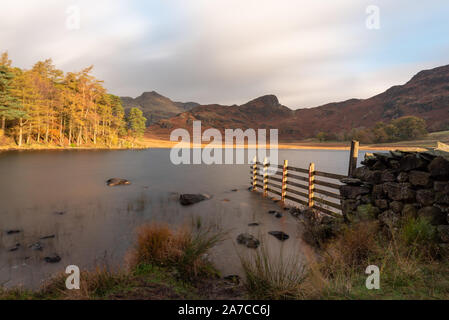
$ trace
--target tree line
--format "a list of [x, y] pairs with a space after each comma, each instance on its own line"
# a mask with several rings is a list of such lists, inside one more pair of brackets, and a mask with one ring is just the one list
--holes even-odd
[[54, 66], [51, 59], [35, 63], [31, 69], [27, 70], [12, 66], [12, 62], [9, 58], [8, 53], [3, 53], [0, 57], [0, 137], [5, 136], [13, 140], [18, 147], [35, 144], [43, 144], [78, 147], [86, 145], [124, 146], [131, 144], [144, 133], [146, 120], [139, 109], [132, 109], [127, 118], [119, 97], [108, 93], [102, 82], [92, 75], [92, 66], [84, 69], [79, 72], [69, 72], [65, 73]]
[[379, 122], [372, 128], [359, 128], [353, 129], [349, 132], [338, 134], [323, 132], [319, 132], [316, 137], [319, 141], [340, 141], [357, 140], [363, 143], [382, 143], [413, 140], [425, 137], [428, 133], [425, 120], [415, 116], [406, 116], [394, 120], [389, 123]]

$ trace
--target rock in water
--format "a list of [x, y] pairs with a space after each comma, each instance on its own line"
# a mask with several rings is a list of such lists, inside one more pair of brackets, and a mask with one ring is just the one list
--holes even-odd
[[273, 232], [269, 232], [269, 234], [275, 237], [279, 240], [281, 241], [285, 241], [289, 239], [291, 237], [283, 232], [279, 231], [271, 231]]
[[40, 240], [44, 240], [53, 239], [57, 236], [54, 235], [48, 235], [50, 236], [45, 236], [40, 238]]
[[45, 257], [44, 260], [48, 263], [53, 263], [51, 264], [58, 263], [61, 261], [61, 257], [58, 255], [57, 254], [47, 257]]
[[21, 246], [20, 243], [17, 243], [16, 245], [8, 250], [10, 252], [14, 252], [18, 250], [19, 250], [20, 246]]
[[260, 243], [260, 241], [253, 236], [249, 234], [245, 233], [246, 234], [240, 234], [237, 239], [237, 242], [242, 245], [244, 245], [249, 248], [253, 249], [257, 249], [259, 247]]
[[36, 242], [38, 243], [35, 243], [29, 246], [30, 249], [34, 251], [42, 251], [43, 249], [43, 247], [41, 243], [40, 242]]
[[129, 181], [125, 179], [112, 178], [107, 181], [106, 184], [111, 187], [115, 186], [124, 185], [129, 185], [131, 184], [130, 181]]
[[17, 234], [21, 232], [20, 230], [10, 230], [6, 232], [7, 234], [8, 235], [12, 235]]
[[251, 223], [247, 225], [250, 227], [256, 227], [260, 225], [259, 223]]
[[182, 194], [179, 199], [181, 204], [181, 205], [186, 206], [191, 205], [210, 199], [210, 196], [201, 194]]

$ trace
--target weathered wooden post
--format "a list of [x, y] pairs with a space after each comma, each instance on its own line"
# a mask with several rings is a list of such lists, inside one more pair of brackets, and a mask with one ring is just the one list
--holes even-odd
[[253, 160], [253, 175], [252, 179], [253, 191], [256, 191], [257, 189], [257, 156], [255, 156]]
[[267, 197], [268, 195], [268, 169], [269, 163], [268, 165], [268, 160], [269, 159], [265, 158], [263, 164], [263, 191], [264, 197]]
[[309, 167], [309, 198], [308, 205], [309, 203], [309, 208], [313, 208], [314, 206], [314, 196], [315, 182], [314, 184], [315, 178], [315, 164], [313, 163], [311, 163]]
[[357, 167], [358, 158], [359, 150], [359, 141], [357, 141], [353, 140], [351, 144], [350, 158], [349, 161], [349, 168], [348, 175], [349, 177], [353, 177], [355, 173], [355, 171]]
[[286, 195], [287, 191], [287, 187], [288, 171], [288, 160], [285, 160], [284, 163], [283, 169], [282, 186], [282, 192], [281, 190], [282, 198], [282, 202], [285, 202]]

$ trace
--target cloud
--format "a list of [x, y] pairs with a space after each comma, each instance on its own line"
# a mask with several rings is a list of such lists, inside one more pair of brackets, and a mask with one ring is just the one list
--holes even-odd
[[[379, 93], [392, 85], [405, 82], [422, 68], [443, 64], [449, 49], [444, 36], [449, 29], [443, 24], [448, 8], [444, 1], [432, 0], [412, 5], [407, 1], [376, 1], [381, 10], [381, 29], [375, 31], [365, 28], [366, 8], [373, 1], [347, 0], [336, 1], [270, 0], [194, 0], [140, 1], [102, 0], [90, 1], [44, 0], [38, 1], [14, 0], [3, 0], [0, 15], [0, 49], [9, 51], [16, 64], [22, 67], [29, 67], [38, 60], [52, 57], [59, 68], [72, 71], [94, 64], [95, 75], [104, 80], [108, 89], [117, 95], [136, 96], [145, 91], [155, 90], [176, 100], [229, 104], [243, 103], [257, 96], [270, 93], [277, 94], [283, 104], [293, 108], [313, 106], [354, 97], [363, 98]], [[71, 31], [66, 28], [67, 8], [73, 5], [79, 6], [81, 14], [81, 29]], [[435, 35], [435, 30], [441, 30], [442, 36]]]

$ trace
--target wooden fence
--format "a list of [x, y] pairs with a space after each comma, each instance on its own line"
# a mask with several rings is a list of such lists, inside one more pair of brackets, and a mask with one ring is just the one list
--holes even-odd
[[[338, 183], [341, 179], [349, 177], [343, 175], [325, 172], [316, 170], [315, 164], [311, 163], [308, 169], [293, 167], [288, 165], [288, 160], [285, 160], [283, 165], [278, 165], [274, 174], [268, 174], [268, 170], [270, 166], [266, 159], [263, 163], [258, 162], [256, 157], [254, 163], [251, 167], [251, 184], [254, 191], [261, 190], [266, 198], [270, 193], [279, 196], [281, 201], [284, 203], [288, 200], [316, 210], [329, 215], [336, 216], [341, 216], [341, 198], [339, 189], [341, 184]], [[353, 175], [357, 162], [359, 145], [357, 141], [352, 142], [349, 165], [349, 176]]]

